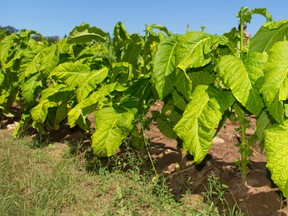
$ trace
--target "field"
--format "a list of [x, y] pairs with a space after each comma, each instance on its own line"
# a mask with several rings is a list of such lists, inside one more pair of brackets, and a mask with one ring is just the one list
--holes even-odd
[[[288, 181], [288, 47], [287, 37], [288, 20], [273, 21], [271, 14], [264, 8], [249, 9], [242, 6], [237, 15], [239, 28], [234, 27], [222, 35], [206, 33], [204, 28], [200, 31], [187, 30], [186, 34], [173, 34], [165, 26], [154, 24], [145, 26], [143, 34], [127, 32], [123, 22], [116, 23], [112, 35], [95, 26], [84, 23], [74, 28], [67, 37], [53, 42], [35, 31], [25, 29], [4, 37], [0, 42], [0, 113], [2, 133], [1, 157], [2, 167], [2, 213], [8, 215], [15, 214], [26, 215], [35, 214], [68, 215], [72, 212], [77, 215], [165, 215], [170, 214], [181, 215], [279, 215], [287, 213]], [[252, 38], [247, 38], [244, 33], [245, 27], [255, 14], [264, 16], [266, 21]], [[91, 179], [92, 183], [86, 183], [86, 178]], [[22, 139], [28, 140], [23, 146]], [[60, 187], [68, 182], [67, 187]]]

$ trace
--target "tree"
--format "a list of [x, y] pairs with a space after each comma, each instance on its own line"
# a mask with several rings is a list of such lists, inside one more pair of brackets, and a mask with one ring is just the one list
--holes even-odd
[[19, 30], [9, 25], [10, 26], [3, 26], [5, 27], [0, 26], [0, 40], [4, 38], [6, 36], [10, 35], [14, 33], [17, 33]]

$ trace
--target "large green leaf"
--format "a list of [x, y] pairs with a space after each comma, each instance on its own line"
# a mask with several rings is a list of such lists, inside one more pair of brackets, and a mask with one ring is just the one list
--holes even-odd
[[60, 80], [66, 84], [67, 85], [72, 86], [74, 87], [79, 86], [85, 81], [87, 77], [90, 72], [90, 67], [81, 63], [77, 62], [74, 63], [68, 62], [64, 63], [59, 65], [51, 72], [50, 77]]
[[190, 98], [192, 91], [192, 80], [191, 82], [190, 78], [185, 71], [177, 70], [176, 73], [175, 88], [184, 96], [187, 101], [191, 99]]
[[57, 105], [56, 111], [53, 127], [54, 130], [59, 130], [60, 126], [60, 124], [65, 118], [66, 120], [67, 114], [67, 104], [65, 103], [61, 103], [58, 107]]
[[205, 69], [205, 67], [203, 71], [203, 69], [195, 71], [192, 71], [188, 73], [189, 79], [191, 80], [192, 84], [192, 91], [194, 90], [196, 86], [201, 85], [209, 85], [214, 83], [215, 81], [215, 76], [209, 71], [213, 71], [214, 70]]
[[154, 65], [152, 76], [152, 80], [153, 80], [160, 99], [162, 99], [166, 96], [171, 92], [173, 88], [173, 84], [175, 80], [176, 57], [175, 55], [176, 53], [176, 49], [178, 42], [178, 41], [176, 37], [164, 37], [163, 39], [158, 46], [158, 49], [155, 56]]
[[109, 78], [111, 82], [116, 82], [120, 83], [124, 85], [127, 85], [129, 81], [133, 78], [132, 70], [132, 66], [130, 63], [126, 62], [115, 62], [117, 63], [112, 63], [112, 66], [109, 71]]
[[85, 99], [91, 92], [96, 90], [97, 84], [99, 84], [103, 81], [104, 81], [108, 74], [109, 69], [106, 67], [104, 67], [98, 70], [94, 70], [89, 73], [82, 83], [80, 83], [80, 84], [76, 91], [76, 95], [77, 99], [79, 102]]
[[92, 93], [86, 98], [80, 102], [68, 112], [68, 123], [71, 128], [75, 126], [76, 124], [80, 126], [83, 130], [88, 130], [86, 119], [87, 115], [90, 114], [96, 110], [97, 104], [101, 107], [102, 105], [107, 99], [106, 97], [113, 91], [115, 90], [117, 84], [115, 83], [111, 83], [113, 84], [104, 85], [96, 91]]
[[[52, 85], [42, 91], [41, 94], [42, 97], [40, 98], [39, 102], [30, 112], [33, 120], [38, 123], [43, 124], [48, 116], [48, 109], [51, 108], [61, 106], [62, 104], [66, 104], [73, 95], [72, 94], [74, 93], [74, 89], [63, 84], [61, 85]], [[60, 112], [57, 118], [60, 118], [64, 119], [64, 117], [60, 116], [59, 117]], [[66, 113], [65, 116], [66, 118]]]
[[[34, 48], [36, 47], [37, 43], [34, 39], [31, 38], [31, 35], [36, 35], [34, 34], [40, 35], [40, 34], [34, 31], [26, 30], [21, 30], [19, 34], [14, 33], [6, 37], [1, 41], [0, 46], [0, 58], [1, 64], [3, 68], [14, 68], [12, 69], [18, 71], [19, 64], [17, 65], [18, 62], [29, 48], [35, 49]], [[37, 47], [41, 46], [43, 45], [37, 45], [39, 46]]]
[[200, 163], [204, 158], [209, 151], [210, 147], [212, 143], [212, 139], [216, 128], [220, 121], [225, 111], [231, 106], [234, 101], [233, 95], [229, 92], [222, 92], [212, 86], [198, 85], [192, 94], [191, 100], [186, 107], [185, 111], [182, 117], [179, 121], [174, 128], [174, 130], [177, 134], [183, 141], [183, 150], [191, 153], [194, 157], [195, 162]]
[[114, 46], [116, 46], [123, 42], [124, 41], [125, 41], [129, 40], [130, 36], [122, 22], [117, 22], [114, 28], [113, 33], [114, 37], [113, 38]]
[[125, 42], [127, 43], [123, 49], [122, 47], [121, 60], [121, 61], [130, 63], [133, 67], [133, 68], [137, 68], [140, 54], [143, 48], [143, 40], [141, 36], [136, 34], [132, 34], [130, 40]]
[[280, 189], [285, 197], [288, 198], [288, 123], [287, 121], [282, 125], [275, 126], [265, 131], [265, 145], [267, 161], [267, 167], [271, 173], [271, 177], [273, 181]]
[[96, 89], [97, 84], [101, 83], [107, 76], [108, 74], [109, 69], [106, 67], [100, 68], [102, 69], [90, 71], [90, 67], [87, 65], [77, 62], [72, 63], [68, 62], [67, 62], [57, 66], [51, 73], [50, 76], [56, 80], [60, 80], [65, 83], [65, 84], [73, 87], [77, 87], [76, 95], [79, 102], [85, 99], [90, 93], [92, 91]]
[[266, 55], [256, 54], [249, 54], [243, 62], [238, 58], [232, 55], [228, 55], [221, 57], [216, 68], [217, 71], [220, 78], [227, 87], [230, 88], [235, 98], [248, 110], [255, 115], [259, 115], [264, 106], [261, 96], [259, 92], [259, 86], [257, 80], [262, 77], [261, 71], [265, 63]]
[[[180, 68], [182, 71], [186, 72], [187, 69], [192, 68], [197, 68], [202, 67], [208, 64], [211, 60], [210, 54], [212, 50], [216, 48], [218, 44], [218, 40], [216, 36], [211, 35], [201, 32], [190, 32], [183, 35], [176, 35], [169, 37], [164, 37], [158, 45], [158, 49], [155, 56], [153, 72], [153, 80], [160, 98], [162, 99], [172, 92], [173, 86], [175, 83], [176, 72], [176, 68]], [[185, 94], [186, 99], [188, 94]]]
[[91, 27], [89, 24], [83, 23], [80, 25], [75, 27], [70, 33], [68, 37], [68, 42], [71, 43], [81, 43], [94, 42], [92, 41], [99, 42], [105, 42], [106, 40], [106, 38], [109, 34], [96, 27]]
[[147, 77], [141, 77], [130, 86], [129, 87], [124, 93], [124, 94], [121, 98], [120, 103], [121, 107], [125, 107], [126, 109], [137, 108], [142, 114], [143, 109], [145, 109], [146, 103], [152, 99], [151, 89], [150, 76], [145, 76]]
[[6, 67], [4, 66], [12, 59], [14, 54], [15, 54], [14, 49], [16, 49], [17, 45], [18, 42], [19, 44], [19, 37], [17, 34], [14, 34], [7, 36], [1, 41], [0, 46], [0, 60], [2, 67]]
[[57, 65], [59, 61], [59, 55], [57, 43], [47, 47], [46, 48], [41, 46], [37, 47], [30, 52], [26, 54], [21, 62], [21, 66], [20, 70], [22, 71], [21, 76], [22, 76], [21, 80], [22, 80], [26, 77], [28, 77], [36, 73], [41, 73], [47, 77], [50, 73]]
[[174, 102], [174, 106], [176, 107], [183, 112], [184, 112], [185, 108], [187, 104], [187, 103], [183, 97], [176, 91], [173, 91], [172, 93], [172, 97]]
[[95, 113], [95, 131], [92, 136], [92, 147], [94, 154], [100, 157], [108, 157], [113, 155], [117, 150], [121, 144], [124, 138], [126, 138], [128, 134], [132, 131], [133, 127], [132, 122], [134, 118], [134, 114], [133, 111], [118, 112], [114, 108], [108, 107], [109, 108], [104, 108], [100, 110]]
[[177, 63], [178, 63], [177, 67], [184, 71], [185, 71], [189, 68], [199, 67], [203, 67], [211, 61], [211, 58], [209, 54], [217, 43], [217, 37], [207, 34], [203, 32], [190, 32], [183, 35], [178, 35], [179, 44], [177, 47]]
[[48, 115], [48, 110], [51, 105], [50, 104], [49, 100], [47, 99], [44, 100], [43, 99], [41, 103], [40, 103], [32, 109], [31, 110], [30, 112], [33, 120], [39, 123], [44, 124], [45, 121]]
[[43, 86], [43, 78], [42, 74], [38, 73], [34, 76], [33, 76], [29, 79], [24, 82], [20, 85], [21, 89], [21, 95], [23, 99], [26, 103], [30, 104], [34, 102], [36, 102], [37, 97], [39, 92], [38, 89]]
[[250, 42], [250, 51], [259, 52], [268, 52], [273, 45], [277, 42], [286, 40], [286, 39], [288, 35], [288, 20], [282, 20], [280, 21], [274, 22], [270, 22], [266, 24], [263, 25], [256, 34], [252, 38]]
[[269, 53], [269, 57], [266, 65], [264, 69], [264, 73], [265, 77], [264, 83], [260, 91], [261, 91], [265, 103], [270, 113], [273, 117], [278, 123], [283, 123], [284, 119], [284, 112], [283, 101], [288, 99], [288, 95], [287, 91], [288, 85], [288, 43], [287, 41], [283, 42], [278, 42], [270, 49]]

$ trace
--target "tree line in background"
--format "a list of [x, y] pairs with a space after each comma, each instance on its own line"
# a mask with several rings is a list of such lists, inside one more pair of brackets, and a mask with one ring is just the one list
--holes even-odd
[[[14, 33], [18, 33], [19, 31], [19, 30], [12, 26], [8, 25], [9, 26], [0, 26], [0, 41], [6, 36], [8, 36]], [[45, 36], [46, 40], [50, 43], [54, 43], [58, 42], [61, 38], [58, 36]], [[32, 37], [37, 41], [41, 41], [42, 39], [43, 38], [38, 35], [33, 35]]]

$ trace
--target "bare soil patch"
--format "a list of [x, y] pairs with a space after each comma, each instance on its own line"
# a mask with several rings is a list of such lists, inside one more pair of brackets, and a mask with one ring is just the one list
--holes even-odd
[[[189, 190], [192, 195], [190, 199], [195, 199], [196, 195], [200, 195], [207, 190], [207, 178], [212, 172], [219, 178], [221, 183], [227, 185], [229, 188], [225, 195], [227, 201], [232, 208], [236, 203], [245, 215], [263, 216], [284, 215], [288, 215], [287, 202], [275, 184], [271, 180], [269, 171], [266, 167], [266, 159], [265, 152], [261, 152], [260, 148], [256, 143], [253, 147], [253, 155], [251, 159], [250, 171], [248, 175], [248, 181], [245, 185], [241, 179], [241, 174], [237, 166], [236, 161], [240, 158], [239, 149], [237, 146], [238, 142], [239, 134], [236, 129], [240, 124], [227, 120], [222, 128], [214, 139], [209, 153], [201, 165], [189, 165], [189, 157], [187, 160], [187, 169], [177, 172], [176, 169], [181, 162], [181, 155], [177, 147], [177, 141], [166, 137], [158, 130], [157, 125], [151, 125], [151, 129], [147, 134], [152, 143], [152, 147], [151, 151], [157, 159], [157, 169], [166, 175], [167, 181], [175, 196], [175, 199], [180, 201], [185, 194]], [[252, 121], [252, 128], [245, 132], [250, 135], [254, 133], [253, 126], [253, 118]]]

